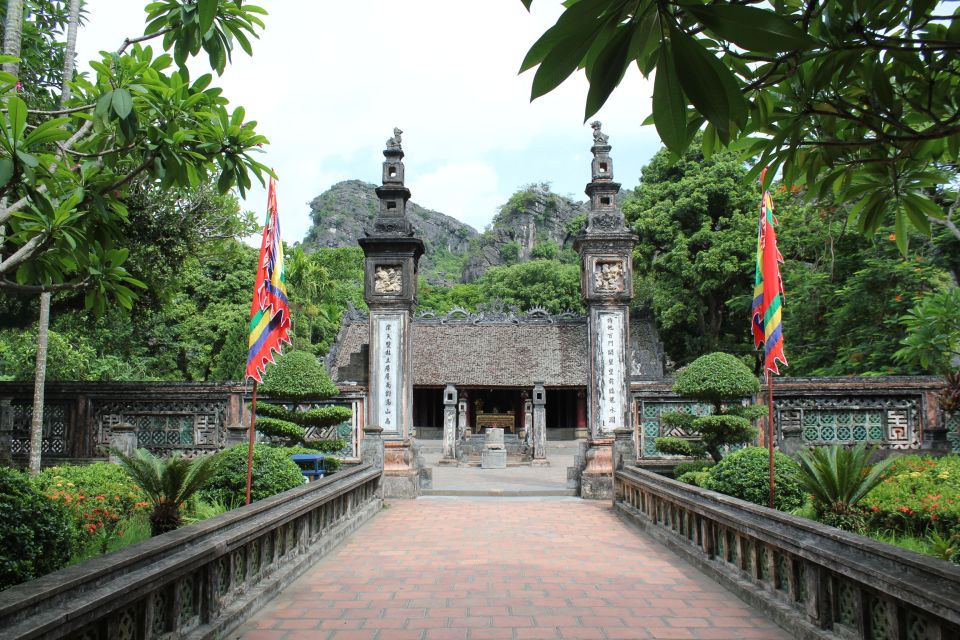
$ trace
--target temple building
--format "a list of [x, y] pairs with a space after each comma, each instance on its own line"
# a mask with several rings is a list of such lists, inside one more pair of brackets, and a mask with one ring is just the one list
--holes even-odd
[[636, 407], [631, 390], [634, 380], [660, 380], [663, 376], [663, 354], [652, 320], [630, 317], [629, 306], [633, 295], [632, 250], [637, 239], [626, 226], [619, 204], [620, 184], [615, 182], [608, 137], [594, 121], [590, 183], [585, 188], [591, 203], [585, 227], [573, 244], [580, 257], [582, 298], [588, 314], [549, 314], [538, 308], [522, 314], [492, 303], [475, 315], [458, 309], [442, 317], [417, 312], [417, 268], [425, 246], [405, 213], [410, 191], [405, 187], [401, 129], [395, 129], [384, 150], [383, 183], [376, 191], [381, 204], [373, 226], [358, 241], [365, 254], [364, 296], [370, 313], [348, 312], [327, 361], [332, 376], [342, 391], [360, 400], [362, 433], [383, 434], [385, 491], [390, 495], [409, 498], [420, 493], [420, 467], [416, 438], [440, 438], [444, 444], [441, 464], [472, 464], [486, 456], [485, 433], [490, 427], [503, 429], [503, 447], [516, 463], [545, 464], [547, 439], [577, 439], [583, 442], [577, 465], [584, 496], [605, 497], [612, 495], [614, 442], [633, 439]]
[[[590, 363], [586, 317], [569, 313], [553, 315], [541, 310], [519, 313], [495, 306], [473, 315], [459, 309], [442, 316], [426, 313], [415, 315], [412, 325], [413, 424], [416, 438], [441, 439], [443, 426], [445, 389], [452, 384], [461, 400], [466, 400], [466, 423], [458, 426], [463, 438], [468, 430], [475, 435], [490, 426], [502, 426], [508, 434], [525, 435], [524, 403], [531, 397], [535, 385], [542, 384], [546, 392], [546, 439], [555, 440], [587, 437], [587, 382]], [[368, 315], [354, 310], [344, 315], [343, 325], [329, 356], [330, 373], [342, 391], [365, 393], [368, 387]], [[630, 324], [630, 378], [636, 383], [663, 379], [663, 351], [652, 319], [633, 317]]]

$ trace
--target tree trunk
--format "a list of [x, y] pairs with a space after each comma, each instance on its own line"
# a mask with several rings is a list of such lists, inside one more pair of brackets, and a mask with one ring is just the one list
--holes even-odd
[[44, 388], [47, 360], [48, 333], [51, 292], [43, 292], [40, 296], [40, 317], [38, 327], [38, 345], [36, 363], [34, 398], [33, 410], [31, 424], [31, 438], [29, 468], [31, 476], [40, 472], [41, 461], [44, 403]]
[[71, 96], [71, 89], [69, 84], [74, 75], [76, 52], [77, 33], [78, 29], [81, 4], [81, 0], [71, 0], [69, 11], [66, 48], [64, 55], [64, 64], [60, 104], [61, 109], [65, 107]]
[[[23, 0], [7, 0], [6, 22], [4, 29], [3, 54], [12, 56], [20, 57], [24, 10]], [[2, 65], [2, 70], [19, 77], [19, 62], [9, 62]]]

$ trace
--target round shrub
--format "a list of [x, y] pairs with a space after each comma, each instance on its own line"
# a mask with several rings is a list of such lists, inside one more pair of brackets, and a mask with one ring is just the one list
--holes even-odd
[[714, 466], [714, 461], [702, 459], [698, 460], [682, 461], [676, 464], [673, 469], [674, 476], [679, 479], [680, 476], [690, 472], [698, 472], [707, 471], [710, 467]]
[[6, 467], [0, 467], [0, 590], [56, 570], [65, 565], [72, 556], [75, 538], [70, 517], [58, 504], [50, 500], [37, 490], [23, 473]]
[[714, 352], [700, 357], [682, 369], [677, 375], [673, 390], [681, 396], [708, 402], [715, 405], [756, 393], [760, 387], [758, 380], [754, 375], [742, 362], [732, 355], [720, 352]]
[[[288, 452], [284, 449], [257, 443], [254, 448], [251, 495], [253, 501], [268, 497], [303, 484], [303, 476], [297, 464], [290, 459]], [[219, 454], [213, 464], [214, 468], [213, 475], [204, 485], [200, 492], [201, 496], [208, 501], [220, 501], [226, 504], [244, 504], [246, 488], [246, 468], [248, 456], [248, 445], [240, 444], [225, 450]]]
[[257, 431], [267, 436], [288, 440], [292, 442], [298, 442], [303, 440], [306, 431], [302, 427], [287, 420], [268, 416], [261, 416], [257, 415], [255, 423], [255, 427]]
[[676, 480], [682, 482], [700, 487], [704, 486], [709, 476], [708, 471], [690, 471], [678, 476]]
[[[709, 476], [703, 487], [763, 506], [768, 505], [769, 493], [768, 450], [757, 447], [749, 447], [728, 455], [708, 471]], [[774, 457], [775, 507], [780, 510], [790, 511], [802, 507], [806, 496], [797, 476], [798, 464], [783, 453], [776, 452]]]
[[266, 395], [286, 399], [323, 398], [337, 394], [338, 390], [320, 362], [314, 355], [303, 351], [291, 351], [276, 358], [275, 364], [267, 369], [259, 388]]

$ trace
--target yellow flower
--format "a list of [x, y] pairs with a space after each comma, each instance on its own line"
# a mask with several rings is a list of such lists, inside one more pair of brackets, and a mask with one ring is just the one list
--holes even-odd
[[69, 487], [74, 487], [75, 485], [74, 483], [70, 482], [68, 482], [67, 485]]
[[951, 478], [949, 472], [941, 472], [938, 476], [939, 479], [944, 480]]
[[916, 478], [921, 476], [921, 473], [916, 471], [910, 473], [910, 477]]

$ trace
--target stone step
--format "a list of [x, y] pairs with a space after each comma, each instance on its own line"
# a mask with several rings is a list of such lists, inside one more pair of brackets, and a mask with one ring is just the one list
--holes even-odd
[[579, 495], [577, 491], [572, 489], [533, 489], [527, 490], [493, 489], [422, 489], [421, 496], [471, 497], [575, 497]]

